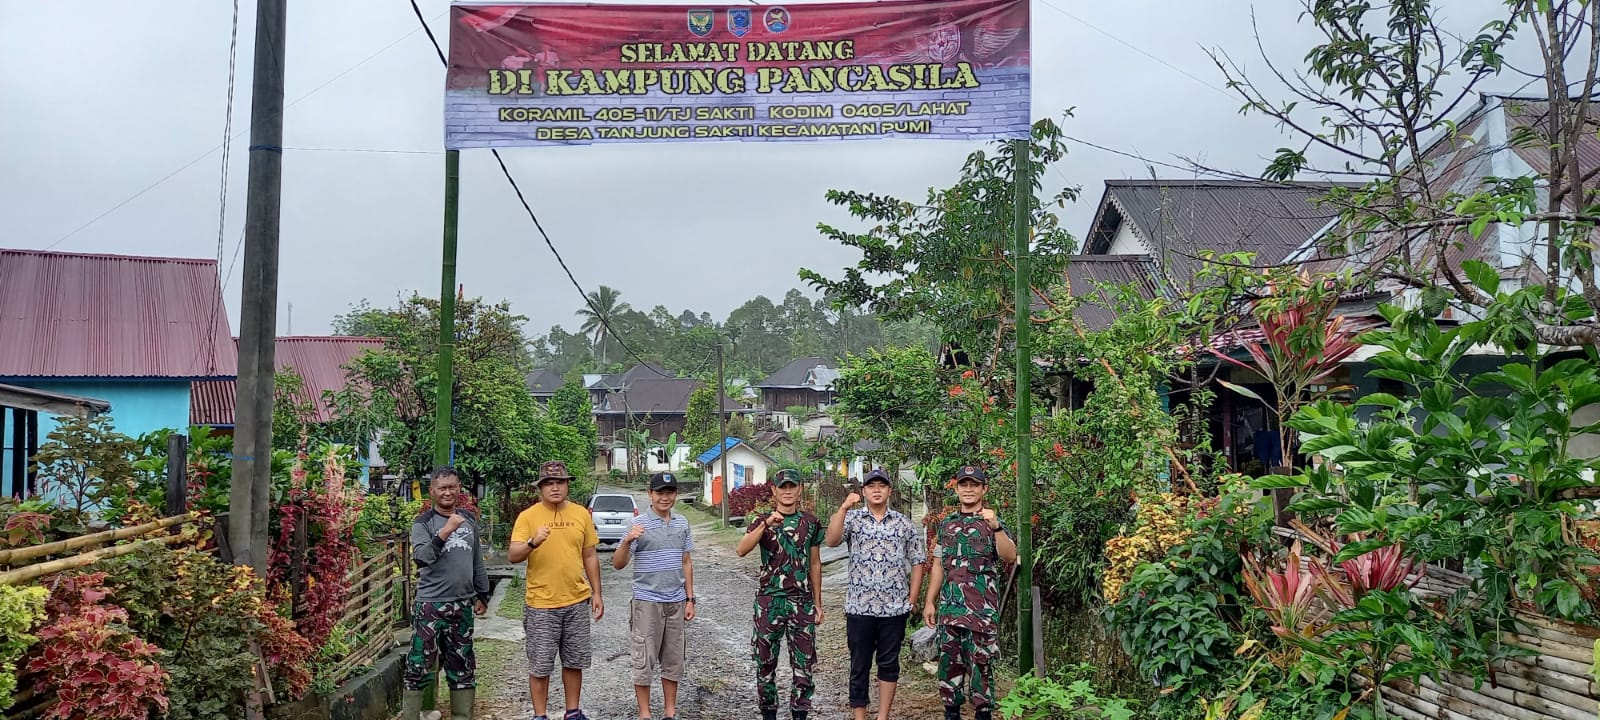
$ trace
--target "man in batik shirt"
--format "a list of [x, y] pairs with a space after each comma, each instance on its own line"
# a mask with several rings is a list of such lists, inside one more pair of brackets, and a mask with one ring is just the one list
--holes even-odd
[[799, 472], [780, 469], [772, 479], [775, 512], [753, 520], [735, 550], [741, 558], [760, 546], [762, 567], [754, 608], [753, 654], [757, 669], [758, 700], [763, 720], [777, 720], [778, 692], [776, 681], [779, 641], [787, 639], [793, 679], [790, 702], [792, 720], [806, 720], [812, 705], [816, 626], [822, 622], [820, 549], [823, 539], [823, 527], [814, 514], [800, 509], [801, 487]]
[[[849, 583], [845, 604], [847, 635], [850, 657], [849, 701], [855, 720], [867, 720], [869, 672], [876, 658], [879, 693], [878, 720], [889, 719], [899, 675], [899, 656], [904, 640], [907, 621], [913, 609], [923, 576], [926, 551], [922, 533], [907, 516], [888, 507], [893, 487], [889, 473], [875, 468], [862, 479], [862, 494], [851, 493], [832, 517], [824, 541], [830, 548], [849, 543]], [[864, 496], [867, 504], [858, 508]]]
[[937, 629], [939, 652], [939, 686], [947, 720], [960, 720], [963, 703], [970, 698], [976, 720], [991, 720], [995, 702], [993, 694], [993, 661], [998, 655], [999, 588], [1002, 563], [1016, 563], [1017, 547], [994, 511], [982, 505], [988, 479], [980, 466], [966, 465], [958, 472], [956, 489], [960, 507], [940, 523], [936, 532], [936, 556], [923, 613], [926, 624]]

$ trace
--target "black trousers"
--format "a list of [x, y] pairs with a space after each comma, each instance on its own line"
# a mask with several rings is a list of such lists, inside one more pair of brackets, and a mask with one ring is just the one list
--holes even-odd
[[899, 658], [905, 635], [908, 614], [889, 617], [878, 617], [846, 614], [848, 648], [851, 656], [849, 690], [849, 699], [851, 708], [868, 707], [869, 691], [869, 672], [875, 658], [878, 670], [877, 679], [883, 682], [898, 682], [900, 666]]

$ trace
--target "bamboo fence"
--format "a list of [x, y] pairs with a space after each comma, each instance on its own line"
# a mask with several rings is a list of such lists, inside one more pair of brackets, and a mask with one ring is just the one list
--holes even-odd
[[359, 642], [348, 655], [335, 665], [330, 675], [337, 681], [342, 681], [395, 646], [394, 631], [406, 623], [412, 579], [408, 570], [409, 541], [401, 535], [385, 539], [383, 548], [372, 556], [360, 559], [347, 576], [348, 593], [340, 621]]
[[[1600, 716], [1600, 682], [1596, 678], [1600, 656], [1600, 627], [1573, 624], [1531, 613], [1517, 612], [1518, 632], [1502, 633], [1503, 642], [1531, 651], [1534, 655], [1511, 659], [1495, 668], [1493, 674], [1478, 685], [1471, 676], [1442, 672], [1438, 681], [1424, 676], [1418, 683], [1403, 682], [1386, 685], [1383, 689], [1386, 710], [1401, 720], [1597, 720]], [[1426, 597], [1446, 597], [1471, 583], [1468, 575], [1430, 564], [1415, 581], [1414, 592]], [[1303, 537], [1291, 528], [1276, 528], [1279, 535], [1286, 538]], [[1410, 659], [1403, 650], [1396, 655], [1398, 660]]]
[[[136, 526], [116, 529], [44, 544], [0, 551], [0, 585], [23, 585], [60, 573], [85, 567], [100, 561], [132, 553], [144, 548], [176, 542], [183, 537], [166, 531], [197, 521], [198, 514], [188, 513]], [[54, 702], [54, 698], [40, 692], [37, 683], [30, 682], [30, 674], [23, 670], [18, 673], [18, 692], [14, 695], [13, 704], [0, 717], [23, 720], [40, 717]]]
[[[361, 558], [347, 575], [349, 591], [339, 619], [360, 642], [333, 668], [332, 675], [340, 682], [395, 646], [394, 631], [408, 622], [409, 599], [414, 595], [414, 574], [409, 571], [409, 546], [405, 535], [383, 538], [383, 548], [373, 555]], [[168, 531], [196, 521], [198, 515], [190, 513], [136, 526], [77, 537], [54, 543], [0, 551], [0, 584], [23, 585], [156, 545], [170, 544], [183, 537]], [[42, 692], [25, 671], [19, 674], [19, 689], [12, 704], [0, 717], [15, 720], [31, 720], [42, 716], [53, 703], [53, 698]]]

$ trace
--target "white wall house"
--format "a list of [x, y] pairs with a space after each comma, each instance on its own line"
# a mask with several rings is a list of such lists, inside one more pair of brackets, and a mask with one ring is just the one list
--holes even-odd
[[712, 448], [696, 458], [696, 463], [703, 469], [703, 485], [699, 502], [713, 506], [721, 502], [721, 494], [718, 490], [718, 482], [722, 473], [721, 451], [727, 447], [727, 466], [729, 479], [725, 486], [730, 490], [747, 485], [757, 485], [766, 484], [771, 473], [776, 470], [776, 464], [771, 458], [736, 438], [727, 438], [722, 447]]

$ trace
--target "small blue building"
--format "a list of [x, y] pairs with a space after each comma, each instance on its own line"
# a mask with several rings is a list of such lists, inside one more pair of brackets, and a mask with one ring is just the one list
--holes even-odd
[[[116, 430], [131, 437], [166, 428], [185, 430], [189, 427], [192, 383], [199, 381], [234, 379], [238, 363], [215, 260], [66, 253], [0, 249], [0, 383], [108, 403]], [[0, 489], [11, 495], [22, 484], [22, 495], [38, 491], [11, 475], [16, 453], [27, 456], [37, 445], [1, 438]], [[40, 444], [56, 426], [55, 416], [40, 413], [32, 439]]]

